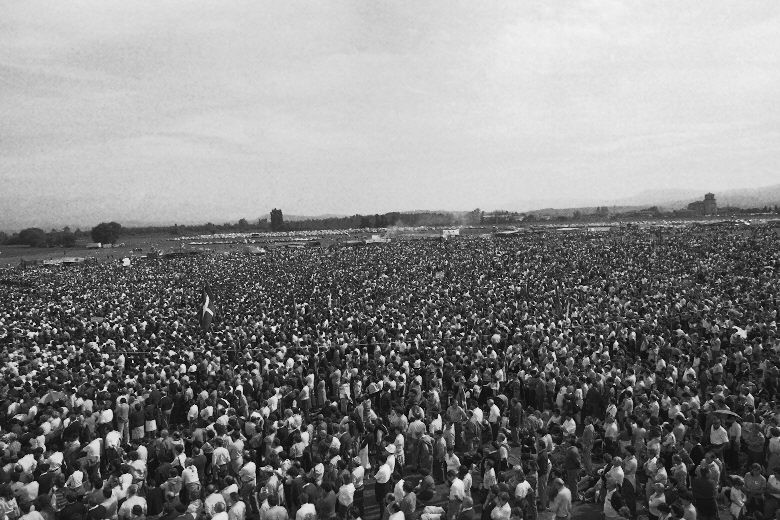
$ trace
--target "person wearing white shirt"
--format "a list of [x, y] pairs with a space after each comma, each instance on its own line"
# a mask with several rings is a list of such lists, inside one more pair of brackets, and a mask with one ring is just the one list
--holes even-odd
[[556, 494], [549, 506], [549, 508], [553, 513], [554, 518], [559, 519], [566, 519], [571, 516], [572, 508], [572, 493], [564, 484], [560, 478], [556, 478], [554, 482], [554, 486], [557, 490]]
[[404, 483], [405, 483], [404, 479], [400, 479], [395, 485], [393, 492], [396, 501], [399, 502], [402, 500], [405, 494], [404, 489]]
[[399, 503], [393, 502], [388, 506], [388, 510], [390, 514], [387, 520], [405, 520], [404, 513], [401, 511]]
[[242, 483], [242, 485], [249, 485], [250, 487], [254, 487], [258, 484], [256, 478], [257, 472], [256, 463], [250, 460], [249, 462], [245, 463], [239, 471], [239, 479]]
[[66, 482], [66, 487], [72, 489], [80, 489], [84, 482], [84, 474], [81, 470], [77, 469], [70, 474]]
[[37, 511], [36, 511], [34, 507], [30, 507], [30, 508], [29, 512], [21, 516], [19, 520], [44, 520], [44, 517]]
[[84, 450], [89, 464], [97, 464], [100, 462], [101, 448], [102, 438], [97, 438], [88, 443]]
[[625, 478], [625, 474], [623, 468], [623, 460], [619, 457], [614, 457], [612, 461], [613, 466], [612, 467], [607, 474], [607, 479], [615, 482], [617, 489], [621, 489]]
[[207, 491], [209, 493], [204, 500], [204, 509], [207, 516], [213, 517], [217, 511], [217, 506], [221, 506], [223, 512], [225, 512], [226, 504], [223, 495], [216, 491], [215, 485], [209, 485]]
[[532, 488], [531, 484], [526, 480], [523, 474], [519, 474], [518, 479], [519, 481], [515, 489], [514, 494], [516, 498], [520, 500], [525, 499], [528, 493]]
[[197, 404], [193, 403], [190, 407], [187, 414], [187, 419], [190, 424], [193, 424], [197, 419], [199, 415], [199, 409]]
[[106, 407], [106, 408], [100, 411], [98, 421], [98, 425], [108, 424], [112, 424], [114, 417], [113, 411], [110, 407]]
[[498, 496], [496, 505], [491, 512], [490, 516], [491, 520], [509, 520], [511, 517], [511, 505], [510, 507], [507, 493], [503, 492]]
[[388, 483], [392, 475], [392, 471], [386, 463], [381, 465], [375, 476], [375, 495], [380, 503], [383, 503], [384, 499], [388, 492]]
[[214, 439], [215, 447], [212, 456], [212, 464], [215, 475], [226, 472], [230, 461], [230, 455], [227, 449], [223, 445], [221, 438], [218, 437]]
[[721, 424], [720, 418], [716, 417], [713, 421], [709, 435], [710, 442], [712, 446], [712, 450], [716, 452], [716, 454], [722, 456], [725, 448], [729, 443], [729, 436], [728, 432]]
[[233, 496], [238, 497], [238, 486], [232, 477], [229, 476], [225, 478], [226, 483], [230, 482], [225, 488], [220, 491], [224, 499], [227, 508], [233, 505]]
[[18, 460], [17, 465], [21, 467], [23, 474], [32, 474], [37, 467], [37, 462], [34, 455], [32, 453], [28, 453]]
[[105, 441], [105, 448], [107, 449], [111, 448], [112, 449], [119, 449], [121, 442], [121, 434], [116, 430], [111, 430], [106, 434]]
[[488, 399], [487, 403], [489, 408], [488, 415], [488, 422], [490, 425], [492, 432], [492, 438], [494, 441], [496, 440], [500, 425], [501, 412], [497, 405], [496, 405], [492, 399]]
[[119, 501], [124, 500], [128, 495], [128, 491], [130, 487], [133, 483], [133, 476], [129, 473], [124, 473], [118, 478], [117, 485], [113, 489], [114, 495], [118, 502]]
[[354, 483], [351, 477], [344, 478], [344, 483], [340, 487], [337, 494], [338, 503], [346, 510], [348, 508], [353, 504], [356, 488]]
[[[309, 515], [313, 515], [316, 519], [316, 509], [314, 505], [308, 502], [304, 502], [300, 507], [297, 512], [295, 516], [295, 520], [306, 520]], [[304, 500], [308, 500], [306, 497]]]
[[148, 462], [148, 449], [145, 445], [141, 444], [139, 444], [136, 448], [136, 450], [135, 450], [138, 454], [139, 460], [143, 461], [144, 463]]
[[128, 490], [126, 499], [119, 508], [118, 513], [118, 520], [130, 520], [132, 517], [132, 511], [135, 505], [140, 505], [145, 516], [147, 510], [147, 503], [145, 498], [137, 495], [137, 488], [135, 485], [131, 485]]
[[449, 500], [447, 510], [452, 512], [451, 518], [455, 518], [455, 514], [460, 510], [463, 501], [466, 495], [464, 482], [458, 477], [456, 472], [449, 470], [447, 478], [450, 483], [450, 488], [448, 498]]
[[196, 467], [193, 463], [192, 459], [186, 459], [185, 466], [181, 473], [183, 486], [190, 492], [190, 496], [195, 496], [200, 489], [200, 484], [198, 471]]
[[441, 430], [443, 426], [441, 414], [436, 414], [435, 416], [429, 425], [428, 431], [430, 435], [434, 435], [436, 431]]
[[575, 421], [572, 417], [567, 415], [565, 419], [562, 424], [563, 430], [569, 435], [575, 435], [577, 426]]
[[234, 503], [231, 507], [228, 512], [228, 520], [246, 520], [246, 503], [242, 500], [236, 495], [233, 501]]
[[138, 483], [142, 483], [146, 479], [147, 473], [147, 463], [140, 459], [140, 458], [136, 452], [133, 459], [129, 464], [130, 472], [132, 476], [133, 482]]
[[219, 502], [214, 505], [213, 513], [214, 514], [210, 515], [211, 520], [228, 520], [229, 518], [228, 514], [226, 511], [226, 504], [222, 502]]

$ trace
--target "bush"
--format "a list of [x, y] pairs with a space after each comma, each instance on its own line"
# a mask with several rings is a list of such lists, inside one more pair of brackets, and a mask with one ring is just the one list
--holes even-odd
[[21, 231], [18, 236], [18, 243], [30, 246], [31, 247], [46, 247], [47, 243], [47, 235], [41, 228], [28, 228]]
[[122, 231], [121, 225], [115, 222], [110, 222], [108, 223], [100, 223], [91, 230], [91, 238], [95, 242], [115, 244]]

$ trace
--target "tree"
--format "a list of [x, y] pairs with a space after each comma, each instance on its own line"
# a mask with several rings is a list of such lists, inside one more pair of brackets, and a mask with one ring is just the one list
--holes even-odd
[[47, 237], [47, 245], [51, 247], [57, 246], [69, 248], [75, 246], [76, 242], [76, 237], [69, 229], [61, 231], [52, 230]]
[[238, 221], [238, 228], [241, 230], [245, 230], [249, 228], [249, 224], [247, 220], [248, 219], [242, 218]]
[[113, 221], [108, 223], [101, 223], [91, 229], [91, 238], [95, 242], [115, 244], [122, 231], [121, 225]]
[[45, 247], [47, 242], [47, 237], [45, 232], [39, 228], [28, 228], [21, 231], [18, 236], [18, 242], [31, 247]]
[[273, 208], [270, 213], [271, 223], [271, 227], [272, 231], [277, 231], [281, 230], [284, 226], [283, 215], [281, 209]]
[[372, 220], [370, 216], [366, 216], [360, 215], [360, 228], [368, 228], [373, 227], [373, 225]]
[[69, 231], [64, 231], [60, 234], [59, 239], [60, 245], [67, 248], [73, 248], [76, 244], [76, 238], [74, 234]]

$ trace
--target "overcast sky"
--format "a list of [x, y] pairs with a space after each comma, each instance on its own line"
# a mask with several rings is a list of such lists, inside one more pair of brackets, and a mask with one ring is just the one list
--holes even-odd
[[227, 1], [0, 1], [0, 229], [53, 223], [88, 224], [101, 220], [177, 222], [256, 218], [279, 206], [288, 214], [365, 213], [419, 209], [512, 208], [537, 200], [575, 204], [616, 199], [648, 189], [672, 188], [713, 190], [780, 183], [780, 1], [633, 1], [629, 0], [465, 2], [452, 1]]

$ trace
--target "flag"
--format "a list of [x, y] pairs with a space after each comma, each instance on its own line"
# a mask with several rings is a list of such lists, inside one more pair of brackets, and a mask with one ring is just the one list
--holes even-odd
[[211, 324], [215, 314], [216, 308], [214, 304], [214, 299], [212, 294], [210, 288], [207, 286], [203, 288], [202, 295], [203, 295], [202, 302], [202, 306], [200, 312], [200, 322], [201, 328], [205, 331], [210, 330]]

